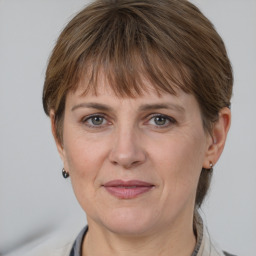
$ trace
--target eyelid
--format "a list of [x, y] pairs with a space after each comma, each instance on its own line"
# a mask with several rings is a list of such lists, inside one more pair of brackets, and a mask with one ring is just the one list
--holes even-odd
[[94, 113], [92, 114], [91, 114], [84, 116], [81, 118], [81, 122], [84, 122], [93, 117], [101, 117], [106, 118], [106, 115], [103, 113]]
[[[145, 121], [142, 123], [149, 125], [154, 126], [158, 128], [166, 128], [176, 123], [177, 123], [176, 119], [171, 116], [165, 114], [159, 113], [151, 113], [144, 118]], [[80, 122], [90, 128], [103, 128], [111, 124], [110, 118], [104, 113], [94, 113], [82, 117]], [[157, 117], [162, 117], [166, 119], [167, 120], [167, 124], [161, 125], [156, 125], [158, 124], [153, 125], [148, 123], [154, 118], [156, 118]], [[88, 121], [89, 120], [95, 117], [99, 117], [104, 119], [105, 120], [105, 124], [95, 125], [90, 124]]]
[[163, 126], [159, 125], [155, 125], [155, 127], [160, 128], [164, 128], [169, 127], [169, 126], [177, 123], [177, 120], [174, 118], [168, 115], [159, 113], [154, 113], [147, 116], [147, 122], [148, 122], [154, 118], [157, 117], [161, 117], [166, 118], [166, 119], [168, 122], [168, 124], [162, 125]]
[[156, 113], [152, 113], [146, 117], [148, 118], [146, 119], [151, 119], [155, 117], [163, 117], [173, 122], [177, 122], [176, 119], [171, 116], [167, 115], [168, 114]]
[[[90, 114], [81, 118], [81, 122], [84, 126], [85, 125], [90, 128], [103, 128], [109, 124], [111, 122], [108, 119], [106, 114], [102, 113], [92, 113], [94, 114]], [[88, 119], [89, 120], [93, 118], [95, 117], [99, 117], [104, 119], [106, 123], [105, 124], [97, 125], [92, 125], [88, 123]]]

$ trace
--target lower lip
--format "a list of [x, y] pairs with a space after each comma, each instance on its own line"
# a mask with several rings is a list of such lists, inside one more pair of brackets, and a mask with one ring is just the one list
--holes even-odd
[[130, 187], [118, 187], [112, 186], [114, 187], [108, 186], [110, 187], [104, 187], [110, 194], [120, 199], [132, 199], [137, 197], [152, 190], [153, 186], [146, 186]]

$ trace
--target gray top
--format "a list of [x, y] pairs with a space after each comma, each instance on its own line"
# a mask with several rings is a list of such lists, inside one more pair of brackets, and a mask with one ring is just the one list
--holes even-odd
[[76, 239], [73, 245], [69, 256], [82, 256], [81, 250], [82, 252], [82, 246], [83, 240], [88, 230], [88, 226], [86, 226], [79, 234]]

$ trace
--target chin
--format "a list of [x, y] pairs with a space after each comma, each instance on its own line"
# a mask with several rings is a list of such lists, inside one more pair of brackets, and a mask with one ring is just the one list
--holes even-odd
[[156, 218], [156, 213], [152, 212], [145, 212], [145, 210], [141, 209], [133, 209], [127, 208], [129, 209], [115, 209], [114, 212], [113, 211], [111, 215], [105, 215], [103, 221], [101, 221], [101, 225], [105, 226], [105, 228], [106, 228], [112, 232], [121, 235], [127, 236], [132, 235], [132, 236], [136, 235], [136, 236], [145, 234], [149, 232], [151, 232], [150, 231], [154, 225]]

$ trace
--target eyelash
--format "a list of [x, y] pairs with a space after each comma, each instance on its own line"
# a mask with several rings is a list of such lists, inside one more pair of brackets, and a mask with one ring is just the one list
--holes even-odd
[[105, 115], [103, 114], [94, 114], [83, 118], [81, 121], [81, 122], [90, 128], [101, 128], [105, 125], [103, 124], [104, 125], [100, 124], [101, 125], [90, 124], [89, 121], [92, 121], [94, 117], [95, 118], [99, 118], [103, 119], [103, 123], [105, 119], [105, 122], [108, 122]]
[[169, 127], [171, 124], [174, 124], [178, 122], [172, 117], [162, 114], [153, 114], [151, 115], [150, 115], [148, 120], [149, 120], [148, 122], [152, 120], [156, 121], [154, 120], [157, 118], [162, 118], [166, 120], [164, 121], [168, 123], [166, 125], [166, 123], [162, 125], [159, 125], [155, 124], [154, 126], [158, 128], [158, 129], [165, 128]]
[[[81, 121], [84, 124], [88, 127], [90, 128], [94, 128], [98, 129], [100, 128], [104, 128], [104, 126], [110, 123], [107, 119], [105, 114], [94, 114], [83, 118]], [[156, 118], [163, 118], [165, 122], [163, 125], [152, 124], [152, 126], [154, 126], [158, 128], [156, 129], [166, 128], [173, 124], [177, 123], [177, 121], [173, 118], [169, 116], [162, 114], [150, 114], [146, 119], [148, 120], [144, 123], [151, 125], [151, 124], [148, 123], [152, 120], [156, 120]], [[100, 124], [98, 125], [88, 123], [91, 121], [92, 123], [93, 118], [101, 118], [103, 123], [105, 122], [105, 124]], [[167, 121], [167, 125], [166, 123]]]

